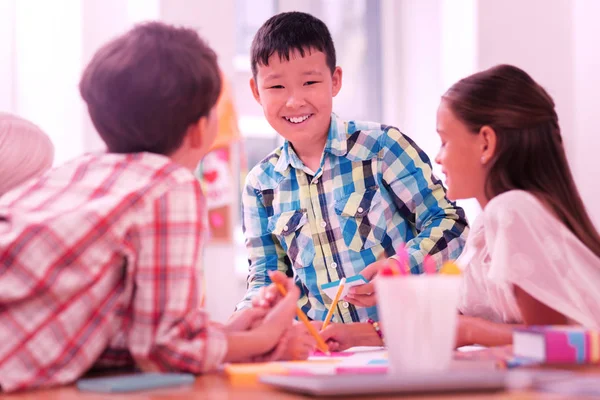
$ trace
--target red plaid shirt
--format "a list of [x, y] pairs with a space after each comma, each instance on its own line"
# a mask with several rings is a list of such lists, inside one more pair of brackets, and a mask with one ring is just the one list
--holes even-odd
[[41, 178], [5, 195], [0, 201], [0, 384], [4, 392], [67, 383], [75, 380], [95, 365], [121, 365], [134, 362], [144, 370], [173, 370], [197, 373], [216, 368], [222, 361], [226, 351], [226, 338], [221, 329], [210, 323], [206, 313], [199, 309], [201, 246], [205, 226], [202, 194], [198, 183], [189, 171], [162, 156], [144, 153], [132, 155], [104, 154], [86, 156], [53, 170]]

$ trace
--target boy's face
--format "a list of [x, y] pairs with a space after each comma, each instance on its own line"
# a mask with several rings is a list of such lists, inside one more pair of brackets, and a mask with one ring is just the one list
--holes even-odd
[[342, 78], [342, 71], [338, 66], [332, 74], [326, 62], [326, 55], [319, 51], [305, 51], [305, 56], [301, 57], [300, 53], [296, 50], [290, 53], [290, 61], [280, 59], [279, 54], [275, 53], [268, 59], [268, 65], [258, 65], [256, 79], [252, 78], [250, 84], [254, 96], [263, 108], [265, 116], [272, 127], [283, 137], [299, 148], [308, 148], [312, 145], [323, 147], [323, 143], [321, 139], [327, 135], [331, 117], [333, 97], [337, 95], [341, 88]]

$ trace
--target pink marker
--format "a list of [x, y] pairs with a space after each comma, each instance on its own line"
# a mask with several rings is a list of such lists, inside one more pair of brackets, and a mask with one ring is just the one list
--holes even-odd
[[408, 271], [408, 262], [409, 258], [408, 253], [405, 247], [401, 247], [398, 251], [396, 255], [397, 258], [391, 258], [396, 261], [397, 267], [397, 272], [401, 275], [407, 275]]
[[395, 268], [393, 268], [388, 264], [381, 270], [380, 275], [383, 276], [393, 276], [397, 274], [397, 272], [395, 272]]
[[436, 265], [435, 261], [432, 256], [431, 257], [428, 253], [424, 258], [423, 263], [423, 267], [425, 274], [429, 275], [433, 275], [437, 273]]

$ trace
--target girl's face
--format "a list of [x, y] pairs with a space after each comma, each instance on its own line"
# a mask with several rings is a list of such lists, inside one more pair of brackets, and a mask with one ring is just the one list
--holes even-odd
[[489, 160], [488, 147], [486, 143], [484, 128], [478, 133], [474, 133], [468, 130], [467, 126], [455, 116], [444, 99], [442, 100], [437, 111], [437, 131], [441, 140], [441, 147], [434, 161], [442, 166], [442, 171], [446, 177], [447, 196], [452, 200], [476, 198], [482, 206], [486, 203], [485, 197], [486, 165]]

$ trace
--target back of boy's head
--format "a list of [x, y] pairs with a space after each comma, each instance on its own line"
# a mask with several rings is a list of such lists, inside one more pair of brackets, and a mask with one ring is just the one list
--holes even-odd
[[128, 32], [105, 45], [96, 53], [84, 71], [79, 87], [82, 97], [87, 104], [91, 120], [110, 152], [119, 153], [149, 152], [166, 155], [171, 154], [180, 147], [189, 126], [210, 113], [218, 98], [221, 88], [221, 80], [216, 54], [192, 29], [176, 27], [157, 22], [151, 22], [136, 26]]
[[327, 65], [333, 74], [336, 66], [336, 56], [334, 44], [330, 33], [326, 25], [319, 19], [309, 14], [301, 12], [285, 12], [276, 15], [267, 20], [259, 29], [254, 38], [251, 47], [251, 66], [253, 75], [256, 80], [259, 65], [268, 65], [269, 58], [274, 54], [279, 55], [280, 59], [289, 61], [291, 52], [297, 50], [303, 58], [307, 51], [319, 51], [325, 53]]

